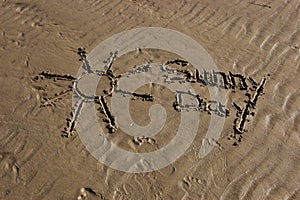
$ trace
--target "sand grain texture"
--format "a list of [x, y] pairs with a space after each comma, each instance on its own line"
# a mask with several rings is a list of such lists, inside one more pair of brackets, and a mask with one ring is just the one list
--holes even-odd
[[[187, 0], [169, 1], [124, 0], [98, 1], [94, 0], [58, 1], [35, 0], [7, 1], [3, 0], [0, 4], [0, 86], [1, 97], [0, 106], [0, 199], [75, 199], [82, 194], [87, 199], [255, 199], [300, 199], [300, 137], [299, 133], [300, 115], [299, 76], [300, 72], [300, 0], [253, 1], [244, 1], [203, 0], [197, 1]], [[209, 155], [200, 160], [198, 155], [201, 142], [207, 128], [210, 116], [205, 113], [201, 113], [199, 136], [184, 155], [174, 163], [159, 171], [143, 174], [129, 174], [111, 169], [100, 163], [87, 152], [76, 132], [68, 138], [61, 137], [61, 132], [66, 125], [66, 118], [70, 118], [72, 98], [68, 88], [72, 80], [34, 79], [41, 72], [75, 76], [81, 64], [78, 60], [77, 47], [85, 47], [88, 53], [102, 41], [116, 33], [134, 28], [148, 26], [164, 27], [179, 31], [191, 37], [201, 44], [210, 54], [221, 71], [242, 74], [247, 77], [251, 77], [258, 82], [267, 76], [263, 95], [259, 98], [254, 115], [246, 123], [242, 141], [236, 147], [227, 138], [231, 134], [235, 111], [232, 102], [238, 102], [241, 106], [246, 98], [245, 94], [239, 91], [227, 93], [228, 104], [231, 114], [226, 120], [221, 139]], [[154, 150], [166, 144], [174, 134], [173, 125], [180, 115], [172, 108], [173, 96], [165, 88], [157, 88], [152, 92], [167, 104], [173, 119], [164, 129], [165, 138], [161, 136], [154, 140], [143, 138], [137, 138], [133, 141], [121, 133], [107, 136], [122, 147], [136, 151]], [[115, 63], [113, 68], [116, 73], [120, 74], [136, 65], [145, 63], [150, 60], [165, 62], [174, 56], [149, 50], [131, 54]], [[137, 122], [146, 125], [149, 119], [141, 112], [132, 112]], [[50, 99], [59, 93], [53, 105], [42, 107], [44, 97]], [[133, 100], [132, 105], [137, 110], [148, 104], [139, 100]], [[146, 86], [141, 92], [149, 92]]]

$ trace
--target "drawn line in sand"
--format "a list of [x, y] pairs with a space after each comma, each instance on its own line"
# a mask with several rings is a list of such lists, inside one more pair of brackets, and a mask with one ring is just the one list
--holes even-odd
[[[183, 34], [169, 29], [150, 27], [148, 28], [140, 28], [134, 29], [117, 34], [106, 40], [98, 46], [89, 54], [88, 59], [84, 50], [79, 52], [83, 64], [78, 73], [77, 80], [74, 85], [77, 85], [80, 92], [74, 92], [73, 100], [75, 108], [78, 101], [78, 93], [81, 98], [88, 97], [88, 102], [85, 102], [76, 123], [76, 130], [87, 149], [95, 158], [106, 165], [118, 170], [135, 173], [147, 172], [157, 170], [168, 165], [173, 162], [185, 152], [192, 142], [197, 133], [199, 121], [199, 114], [195, 112], [181, 112], [181, 120], [177, 133], [170, 143], [162, 148], [152, 152], [146, 153], [137, 153], [125, 151], [111, 142], [103, 133], [101, 129], [99, 131], [98, 121], [94, 118], [95, 114], [94, 102], [90, 101], [96, 96], [94, 94], [101, 77], [105, 76], [109, 78], [110, 82], [110, 87], [98, 101], [101, 105], [102, 112], [106, 113], [107, 122], [111, 125], [111, 132], [116, 127], [121, 129], [127, 134], [135, 137], [150, 138], [158, 132], [164, 125], [166, 118], [166, 112], [162, 106], [158, 104], [153, 105], [149, 111], [149, 115], [151, 120], [150, 124], [144, 127], [139, 126], [130, 118], [128, 103], [132, 98], [139, 99], [146, 101], [154, 101], [155, 97], [150, 94], [138, 94], [134, 91], [139, 87], [151, 83], [157, 83], [165, 86], [174, 91], [190, 91], [194, 94], [189, 82], [185, 81], [178, 83], [175, 77], [163, 70], [161, 64], [150, 63], [142, 66], [117, 77], [112, 73], [111, 67], [115, 57], [124, 55], [128, 52], [146, 48], [153, 49], [159, 49], [175, 53], [184, 59], [177, 59], [173, 61], [169, 61], [169, 64], [177, 64], [185, 67], [190, 63], [201, 71], [200, 63], [207, 67], [208, 71], [218, 71], [216, 65], [208, 54], [197, 42]], [[217, 141], [221, 132], [225, 120], [216, 115], [212, 115], [211, 120], [211, 124], [203, 141], [200, 152], [201, 156], [205, 157], [212, 148], [208, 142], [206, 145], [206, 138], [212, 138]], [[209, 88], [211, 99], [221, 103], [220, 105], [225, 105], [225, 93], [221, 91], [216, 92]], [[170, 77], [171, 82], [165, 82], [162, 74]], [[105, 98], [111, 98], [111, 103], [110, 108], [105, 102]], [[188, 97], [183, 97], [186, 102], [192, 102]], [[135, 70], [141, 69], [140, 73]], [[214, 109], [211, 104], [210, 109]], [[184, 79], [182, 72], [181, 77]]]
[[262, 7], [267, 8], [271, 8], [271, 6], [266, 4], [261, 4], [253, 2], [249, 2], [249, 4], [250, 4]]
[[234, 139], [235, 141], [232, 146], [237, 146], [239, 141], [240, 143], [244, 135], [243, 134], [244, 132], [248, 132], [244, 129], [246, 123], [249, 119], [248, 120], [248, 116], [254, 116], [255, 114], [254, 110], [257, 103], [258, 99], [263, 93], [264, 86], [266, 81], [266, 77], [265, 79], [264, 77], [260, 84], [257, 88], [254, 94], [251, 99], [251, 95], [249, 93], [245, 93], [248, 98], [249, 99], [245, 101], [246, 103], [245, 108], [243, 109], [235, 103], [233, 101], [233, 105], [236, 111], [236, 118], [234, 119], [233, 128], [233, 132], [228, 138], [228, 140]]
[[[203, 140], [200, 150], [200, 158], [205, 157], [215, 144], [221, 147], [218, 141], [224, 122], [224, 118], [230, 116], [230, 110], [226, 108], [225, 95], [222, 91], [229, 90], [233, 92], [236, 90], [245, 91], [248, 98], [247, 105], [243, 108], [233, 102], [236, 113], [236, 118], [233, 125], [233, 133], [227, 138], [237, 140], [232, 144], [236, 146], [241, 141], [242, 135], [246, 130], [244, 129], [249, 113], [253, 114], [259, 97], [262, 93], [266, 78], [259, 84], [252, 78], [230, 72], [226, 73], [218, 71], [215, 65], [204, 49], [183, 35], [168, 29], [142, 28], [129, 31], [121, 34], [129, 42], [133, 34], [141, 39], [141, 43], [133, 45], [128, 43], [119, 51], [116, 47], [123, 45], [124, 40], [120, 40], [120, 34], [104, 42], [103, 48], [96, 47], [87, 59], [86, 51], [82, 48], [77, 49], [83, 66], [79, 71], [76, 79], [72, 76], [42, 72], [33, 79], [47, 79], [69, 81], [73, 84], [73, 102], [71, 118], [67, 120], [67, 125], [64, 129], [62, 136], [68, 137], [72, 135], [75, 127], [81, 139], [86, 146], [93, 156], [103, 163], [111, 167], [122, 171], [139, 173], [156, 170], [176, 160], [186, 150], [198, 131], [191, 130], [198, 125], [198, 116], [195, 112], [206, 112], [212, 115], [208, 131]], [[133, 143], [140, 146], [144, 143], [154, 144], [156, 140], [151, 137], [159, 131], [165, 122], [166, 115], [159, 105], [152, 106], [150, 112], [151, 124], [145, 127], [137, 126], [130, 117], [128, 106], [129, 100], [155, 101], [155, 97], [148, 93], [135, 93], [137, 88], [148, 83], [155, 83], [165, 85], [175, 93], [175, 101], [172, 108], [181, 113], [181, 120], [178, 133], [173, 139], [173, 145], [177, 144], [175, 150], [172, 146], [171, 150], [161, 149], [147, 154], [128, 152], [119, 148], [108, 140], [103, 134], [93, 117], [95, 112], [95, 104], [99, 105], [98, 111], [104, 115], [104, 121], [109, 133], [116, 133], [119, 128], [129, 135], [133, 136]], [[114, 74], [112, 67], [114, 61], [119, 55], [123, 55], [128, 51], [143, 48], [150, 48], [171, 51], [182, 57], [187, 57], [187, 60], [181, 59], [170, 60], [162, 64], [147, 63], [133, 68], [126, 73], [121, 75]], [[182, 53], [181, 45], [168, 47], [167, 39], [179, 37], [184, 38], [191, 48]], [[210, 100], [195, 93], [188, 84], [198, 84], [202, 87], [208, 87], [211, 96]], [[103, 90], [103, 96], [96, 96], [93, 92], [103, 76], [109, 78], [109, 88]], [[41, 103], [41, 107], [52, 105], [72, 90], [68, 89], [63, 91], [50, 98], [46, 98]], [[190, 64], [194, 66], [195, 70], [169, 68], [173, 63], [184, 68]], [[214, 66], [207, 69], [201, 69], [197, 64], [201, 61], [208, 66]], [[102, 49], [111, 49], [108, 57]], [[213, 95], [212, 88], [217, 88], [219, 93]], [[87, 131], [87, 126], [90, 132], [88, 137], [83, 131]], [[200, 50], [200, 61], [195, 53]], [[89, 80], [88, 84], [84, 85], [82, 80]], [[155, 42], [144, 41], [148, 37]], [[109, 97], [111, 101], [111, 106], [106, 102]], [[163, 35], [163, 40], [156, 39]], [[250, 91], [255, 91], [251, 97]], [[111, 155], [118, 156], [112, 159]], [[171, 37], [165, 37], [171, 33]], [[110, 40], [114, 40], [113, 46]], [[180, 138], [186, 138], [183, 142]], [[171, 148], [168, 144], [165, 148]], [[77, 127], [79, 120], [81, 123]], [[181, 141], [176, 144], [176, 140]]]

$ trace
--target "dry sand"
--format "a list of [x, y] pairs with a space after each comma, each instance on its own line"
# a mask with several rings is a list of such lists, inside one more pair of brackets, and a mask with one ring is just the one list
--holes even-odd
[[[1, 98], [0, 105], [0, 199], [76, 199], [81, 195], [88, 199], [245, 199], [300, 199], [300, 140], [299, 129], [300, 117], [299, 113], [300, 97], [299, 93], [300, 59], [300, 0], [254, 1], [230, 1], [216, 0], [212, 1], [172, 0], [149, 1], [143, 0], [116, 0], [108, 1], [84, 0], [47, 1], [43, 0], [25, 1], [2, 0], [0, 4], [0, 56], [1, 60], [0, 83]], [[61, 137], [61, 132], [66, 126], [66, 118], [70, 117], [72, 99], [71, 92], [67, 91], [71, 81], [47, 79], [32, 80], [43, 71], [59, 74], [70, 74], [75, 76], [81, 64], [78, 60], [77, 47], [85, 47], [88, 53], [102, 41], [116, 33], [138, 27], [164, 27], [179, 31], [191, 37], [201, 44], [210, 54], [221, 71], [241, 74], [259, 81], [267, 77], [263, 95], [259, 98], [254, 115], [246, 123], [242, 141], [236, 146], [228, 138], [232, 132], [235, 112], [232, 102], [244, 105], [245, 93], [238, 90], [236, 92], [228, 91], [228, 108], [231, 114], [227, 117], [221, 138], [216, 142], [216, 147], [204, 158], [200, 160], [198, 154], [202, 139], [206, 131], [210, 117], [206, 112], [200, 112], [201, 120], [198, 135], [194, 142], [182, 157], [169, 166], [154, 172], [142, 174], [131, 174], [114, 170], [97, 161], [86, 150], [76, 132], [70, 138]], [[152, 151], [166, 144], [174, 135], [179, 116], [172, 106], [174, 96], [166, 88], [156, 87], [151, 91], [145, 87], [139, 90], [153, 93], [167, 109], [171, 117], [161, 133], [153, 140], [142, 139], [134, 141], [120, 131], [106, 136], [123, 148], [137, 152]], [[148, 61], [165, 62], [175, 56], [164, 52], [147, 50], [139, 53], [134, 52], [116, 60], [112, 69], [119, 75], [134, 66]], [[135, 100], [130, 103], [133, 118], [139, 125], [145, 125], [150, 122], [143, 110], [152, 103]], [[40, 107], [44, 97], [50, 98], [63, 91], [66, 93], [55, 100], [55, 106]]]

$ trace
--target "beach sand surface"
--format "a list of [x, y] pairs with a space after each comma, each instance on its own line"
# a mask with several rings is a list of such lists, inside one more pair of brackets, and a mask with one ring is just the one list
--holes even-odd
[[[191, 0], [106, 0], [102, 1], [90, 0], [85, 1], [81, 0], [48, 1], [44, 0], [2, 0], [0, 4], [0, 109], [0, 199], [80, 199], [203, 199], [207, 200], [258, 199], [300, 199], [300, 109], [300, 78], [300, 2], [296, 0], [255, 1]], [[172, 29], [188, 35], [204, 47], [222, 72], [230, 72], [252, 78], [258, 82], [266, 78], [263, 93], [259, 98], [255, 108], [255, 115], [247, 119], [242, 140], [235, 147], [231, 138], [235, 116], [234, 101], [244, 109], [245, 92], [238, 89], [226, 91], [227, 107], [231, 114], [226, 118], [221, 137], [211, 144], [215, 146], [206, 157], [199, 159], [199, 150], [209, 124], [211, 115], [199, 111], [200, 121], [197, 136], [187, 151], [175, 162], [164, 168], [153, 172], [132, 174], [115, 170], [102, 164], [90, 154], [82, 143], [76, 131], [69, 137], [61, 137], [62, 131], [66, 126], [72, 107], [72, 93], [68, 89], [72, 82], [68, 80], [33, 79], [42, 72], [75, 76], [81, 65], [77, 51], [78, 47], [84, 47], [88, 54], [100, 43], [114, 34], [139, 27], [162, 27]], [[161, 132], [152, 139], [137, 142], [120, 130], [113, 134], [105, 134], [108, 138], [121, 147], [129, 151], [140, 152], [154, 151], [164, 146], [175, 136], [181, 113], [173, 109], [174, 94], [166, 88], [158, 85], [151, 86], [145, 85], [136, 91], [150, 93], [156, 98], [154, 102], [135, 100], [130, 101], [130, 112], [134, 121], [143, 127], [149, 123], [148, 109], [156, 102], [164, 105], [168, 115], [167, 122]], [[113, 63], [112, 70], [117, 74], [125, 73], [134, 66], [150, 62], [162, 63], [178, 57], [169, 52], [154, 50], [143, 50], [139, 52], [132, 52], [119, 58]], [[51, 98], [61, 92], [65, 92], [52, 106], [40, 107], [45, 98]], [[194, 88], [208, 99], [208, 91], [204, 88]], [[100, 126], [105, 130], [104, 115], [98, 114]], [[103, 85], [99, 84], [99, 96], [109, 81], [103, 79]]]

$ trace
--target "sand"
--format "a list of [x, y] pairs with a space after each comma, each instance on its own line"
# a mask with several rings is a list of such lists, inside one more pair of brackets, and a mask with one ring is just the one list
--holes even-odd
[[[296, 0], [258, 1], [197, 1], [185, 0], [175, 1], [117, 0], [37, 1], [9, 1], [3, 0], [0, 4], [0, 56], [1, 60], [0, 77], [1, 105], [0, 116], [0, 199], [181, 199], [300, 199], [300, 140], [299, 129], [300, 117], [299, 113], [300, 37], [300, 2]], [[245, 91], [238, 88], [226, 90], [226, 107], [230, 113], [226, 118], [221, 136], [217, 141], [213, 140], [208, 141], [213, 147], [207, 156], [200, 158], [199, 151], [211, 117], [207, 112], [198, 112], [201, 118], [197, 135], [193, 143], [178, 160], [164, 168], [153, 172], [132, 174], [116, 170], [106, 166], [93, 157], [86, 149], [79, 137], [76, 128], [69, 134], [62, 136], [64, 128], [68, 128], [66, 119], [71, 119], [72, 99], [72, 81], [81, 65], [77, 51], [78, 47], [84, 47], [88, 55], [100, 42], [115, 34], [136, 27], [165, 27], [182, 32], [195, 40], [203, 46], [214, 60], [220, 72], [238, 74], [254, 80], [259, 84], [265, 79], [264, 87], [254, 107], [248, 106], [255, 115], [248, 114], [242, 129], [242, 138], [234, 137], [234, 119], [242, 116], [243, 112], [237, 115], [239, 107], [245, 110], [247, 97]], [[119, 146], [129, 151], [138, 152], [154, 151], [164, 146], [174, 137], [181, 113], [176, 110], [174, 105], [175, 97], [170, 90], [157, 85], [152, 87], [146, 85], [135, 92], [152, 94], [155, 101], [144, 101], [138, 97], [130, 101], [130, 110], [133, 120], [142, 127], [149, 123], [149, 116], [145, 113], [153, 103], [160, 103], [165, 106], [168, 116], [166, 125], [155, 138], [139, 137], [130, 137], [120, 130], [106, 136]], [[122, 74], [136, 66], [149, 62], [163, 63], [179, 58], [171, 53], [154, 50], [142, 50], [117, 58], [112, 67], [113, 73]], [[203, 98], [207, 97], [207, 89], [194, 83], [195, 91], [200, 91]], [[176, 69], [191, 69], [192, 66], [183, 67], [179, 64], [169, 62], [170, 66]], [[99, 87], [98, 93], [100, 97], [110, 80], [106, 80]], [[107, 130], [103, 121], [106, 116], [99, 112], [99, 122], [103, 130]], [[47, 78], [42, 72], [63, 76], [59, 78]], [[96, 109], [101, 105], [95, 103]], [[249, 93], [255, 94], [255, 89]]]

